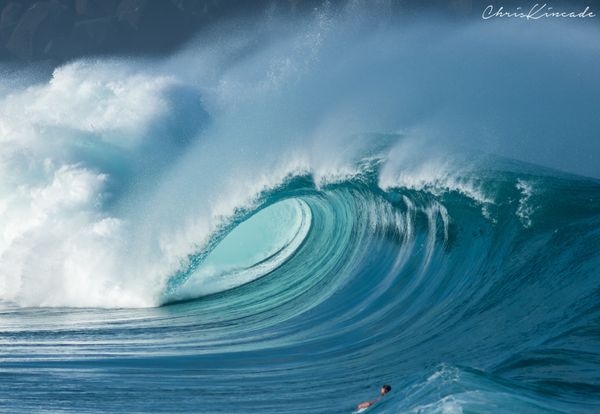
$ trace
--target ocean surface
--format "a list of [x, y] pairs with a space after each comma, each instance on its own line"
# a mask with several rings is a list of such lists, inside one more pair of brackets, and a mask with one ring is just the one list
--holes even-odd
[[[375, 398], [381, 385], [390, 384], [393, 390], [367, 413], [600, 413], [600, 182], [597, 173], [598, 94], [600, 82], [588, 63], [600, 61], [597, 47], [579, 40], [597, 36], [597, 28], [553, 23], [506, 28], [506, 23], [397, 28], [375, 24], [382, 17], [353, 8], [340, 15], [322, 11], [299, 23], [270, 17], [243, 29], [234, 24], [164, 59], [95, 59], [72, 62], [45, 75], [5, 70], [0, 86], [0, 413], [352, 413], [360, 402]], [[528, 48], [551, 33], [555, 50]], [[556, 50], [570, 54], [567, 62], [555, 63]], [[500, 63], [512, 56], [511, 76]], [[539, 71], [535, 80], [520, 74]], [[576, 78], [553, 76], [577, 72]]]

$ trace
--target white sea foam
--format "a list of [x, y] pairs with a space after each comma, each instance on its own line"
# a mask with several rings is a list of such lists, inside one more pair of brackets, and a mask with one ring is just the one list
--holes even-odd
[[[386, 191], [401, 188], [428, 192], [438, 197], [448, 192], [456, 192], [470, 199], [480, 207], [483, 216], [491, 221], [495, 221], [488, 209], [494, 204], [494, 197], [486, 193], [476, 179], [477, 173], [466, 161], [457, 162], [457, 158], [447, 154], [443, 155], [439, 151], [423, 151], [423, 147], [430, 148], [422, 139], [408, 135], [406, 139], [394, 147], [389, 155], [389, 161], [384, 166], [379, 177], [379, 186]], [[447, 232], [448, 214], [445, 210], [440, 212], [444, 225], [447, 240]]]
[[516, 188], [518, 189], [522, 196], [519, 198], [518, 205], [516, 212], [517, 216], [525, 228], [531, 227], [532, 223], [531, 215], [535, 212], [535, 207], [531, 204], [530, 199], [534, 193], [534, 189], [532, 183], [519, 179], [516, 184]]
[[[465, 127], [464, 116], [483, 106], [503, 109], [491, 96], [485, 106], [460, 92], [475, 80], [469, 79], [446, 91], [447, 79], [459, 79], [465, 68], [456, 65], [455, 50], [478, 59], [481, 45], [469, 43], [479, 27], [443, 28], [449, 33], [442, 45], [423, 47], [422, 29], [408, 28], [404, 31], [380, 25], [381, 12], [374, 22], [354, 9], [336, 16], [320, 10], [306, 20], [290, 22], [275, 17], [245, 29], [208, 35], [174, 56], [157, 60], [86, 60], [64, 65], [45, 81], [0, 79], [0, 301], [12, 301], [24, 306], [157, 306], [169, 276], [187, 264], [188, 256], [202, 248], [212, 234], [241, 209], [256, 207], [262, 192], [278, 186], [295, 174], [312, 174], [318, 187], [360, 176], [358, 161], [365, 157], [365, 132], [408, 131], [406, 138], [378, 152], [383, 164], [378, 184], [384, 189], [399, 187], [441, 193], [454, 190], [481, 204], [483, 212], [493, 200], [444, 149], [453, 140], [474, 145], [479, 139], [458, 140], [455, 126]], [[488, 48], [511, 41], [503, 28], [486, 26]], [[444, 77], [430, 69], [444, 67]]]

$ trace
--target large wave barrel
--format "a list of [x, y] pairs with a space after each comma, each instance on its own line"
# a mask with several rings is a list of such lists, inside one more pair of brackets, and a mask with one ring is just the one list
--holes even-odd
[[[599, 117], [586, 103], [600, 96], [600, 80], [589, 64], [599, 62], [596, 27], [550, 21], [537, 26], [488, 22], [399, 25], [386, 19], [386, 8], [354, 2], [340, 9], [329, 5], [294, 20], [276, 13], [208, 32], [171, 57], [151, 59], [91, 59], [74, 61], [45, 74], [0, 81], [0, 412], [100, 413], [194, 412], [211, 413], [352, 413], [359, 402], [374, 398], [383, 383], [393, 388], [368, 413], [583, 413], [600, 411], [600, 249], [600, 174], [597, 168]], [[542, 41], [557, 49], [530, 48]], [[505, 63], [510, 56], [515, 71], [507, 73]], [[570, 57], [558, 63], [556, 49]]]
[[166, 300], [170, 301], [196, 298], [228, 290], [250, 282], [273, 271], [288, 259], [300, 246], [307, 234], [311, 224], [311, 213], [305, 203], [299, 200], [285, 200], [270, 206], [238, 224], [212, 249], [192, 258], [189, 268], [172, 277], [166, 290]]

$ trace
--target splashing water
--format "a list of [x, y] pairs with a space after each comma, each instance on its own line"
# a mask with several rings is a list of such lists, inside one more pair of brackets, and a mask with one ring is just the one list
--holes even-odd
[[[395, 387], [372, 412], [593, 412], [599, 409], [598, 277], [600, 230], [600, 182], [548, 168], [599, 177], [597, 165], [580, 157], [582, 153], [598, 154], [598, 119], [584, 101], [600, 93], [600, 82], [588, 63], [600, 61], [596, 39], [598, 29], [552, 21], [536, 26], [486, 23], [395, 26], [355, 2], [338, 13], [326, 8], [294, 22], [275, 15], [234, 30], [218, 30], [170, 57], [158, 60], [82, 60], [57, 68], [47, 81], [0, 82], [0, 362], [0, 412], [133, 412], [348, 413], [386, 381]], [[556, 64], [555, 49], [530, 48], [543, 40], [570, 57]], [[549, 85], [563, 92], [561, 102], [543, 98]], [[565, 150], [560, 137], [569, 136], [578, 143]], [[510, 55], [515, 70], [507, 72], [502, 64]], [[560, 77], [577, 69], [577, 79]], [[569, 120], [576, 114], [581, 121], [576, 128]]]

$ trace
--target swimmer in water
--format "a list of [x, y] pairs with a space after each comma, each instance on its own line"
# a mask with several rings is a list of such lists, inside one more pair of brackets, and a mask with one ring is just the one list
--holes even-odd
[[358, 404], [357, 409], [364, 409], [369, 407], [375, 404], [376, 403], [385, 395], [390, 391], [391, 391], [391, 386], [386, 384], [382, 386], [380, 392], [380, 396], [374, 400], [370, 401], [367, 401], [360, 404]]

